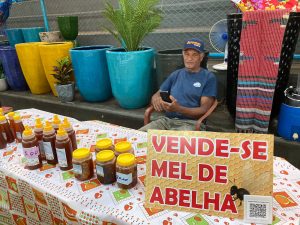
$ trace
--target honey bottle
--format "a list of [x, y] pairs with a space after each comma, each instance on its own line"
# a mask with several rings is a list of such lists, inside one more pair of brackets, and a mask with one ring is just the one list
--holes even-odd
[[64, 128], [67, 132], [72, 144], [72, 147], [73, 151], [77, 149], [77, 144], [76, 135], [74, 130], [72, 126], [68, 120], [67, 118], [64, 118], [63, 122], [63, 126]]
[[0, 106], [0, 116], [3, 116], [4, 114], [3, 110]]
[[41, 157], [42, 160], [46, 160], [44, 149], [43, 142], [43, 125], [40, 118], [37, 118], [35, 121], [34, 132], [39, 144], [39, 146]]
[[42, 162], [39, 149], [39, 145], [34, 133], [27, 125], [26, 128], [23, 132], [22, 137], [22, 141], [23, 153], [26, 159], [26, 163], [25, 168], [31, 170], [37, 169], [41, 167], [42, 167]]
[[2, 133], [4, 138], [6, 139], [7, 143], [11, 143], [15, 140], [12, 132], [9, 125], [7, 120], [5, 116], [0, 116], [0, 125]]
[[72, 145], [67, 133], [64, 128], [62, 124], [59, 126], [59, 130], [57, 132], [55, 146], [58, 160], [59, 166], [61, 170], [69, 170], [73, 168], [72, 161]]
[[53, 117], [53, 122], [52, 120], [53, 124], [53, 127], [56, 133], [57, 133], [57, 132], [59, 128], [60, 123], [61, 125], [61, 121], [58, 116], [58, 115], [55, 114]]
[[55, 131], [50, 122], [46, 121], [43, 132], [43, 142], [46, 159], [48, 164], [52, 164], [54, 165], [58, 163], [56, 150], [55, 146], [56, 136]]
[[16, 138], [15, 125], [15, 123], [13, 117], [15, 116], [15, 112], [11, 112], [7, 114], [8, 116], [10, 127], [14, 136], [14, 138]]
[[22, 142], [22, 134], [24, 130], [25, 129], [20, 116], [19, 115], [16, 115], [12, 118], [14, 119], [15, 127], [16, 135], [16, 139], [18, 142]]
[[3, 128], [0, 127], [0, 149], [2, 149], [6, 148], [7, 144], [7, 141], [4, 136], [2, 131], [1, 130]]

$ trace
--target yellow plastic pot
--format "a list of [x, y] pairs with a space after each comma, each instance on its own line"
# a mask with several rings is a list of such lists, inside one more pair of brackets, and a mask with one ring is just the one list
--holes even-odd
[[25, 43], [17, 44], [15, 45], [17, 53], [23, 73], [30, 90], [33, 94], [42, 94], [50, 92], [50, 87], [46, 78], [46, 77], [42, 63], [38, 46], [43, 45], [48, 43], [45, 42], [34, 42], [30, 43]]
[[47, 79], [52, 91], [55, 96], [58, 96], [55, 88], [54, 85], [56, 83], [56, 79], [50, 74], [53, 74], [53, 66], [57, 66], [57, 61], [64, 57], [69, 56], [70, 58], [70, 55], [69, 50], [73, 48], [73, 46], [72, 42], [55, 42], [53, 43], [49, 43], [42, 45], [39, 46], [39, 49], [41, 57], [42, 62], [46, 76]]

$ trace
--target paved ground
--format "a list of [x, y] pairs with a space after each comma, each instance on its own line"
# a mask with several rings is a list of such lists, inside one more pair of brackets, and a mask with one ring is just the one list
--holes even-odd
[[[143, 116], [145, 108], [130, 110], [120, 108], [117, 102], [113, 99], [100, 103], [92, 103], [84, 102], [78, 94], [75, 101], [70, 103], [61, 103], [57, 98], [50, 94], [44, 95], [33, 95], [29, 92], [23, 92], [7, 91], [5, 92], [0, 92], [0, 100], [2, 104], [12, 106], [15, 110], [27, 108], [36, 108], [50, 112], [73, 117], [81, 121], [94, 119], [112, 123], [131, 128], [137, 129], [143, 125]], [[234, 121], [228, 112], [225, 104], [221, 104], [209, 118], [207, 122], [207, 127], [209, 131], [224, 132], [234, 132]], [[300, 143], [287, 141], [279, 137], [275, 136], [275, 144], [274, 155], [284, 157], [291, 163], [300, 169]], [[270, 130], [276, 134], [276, 121], [273, 121]], [[157, 113], [153, 115], [153, 118], [160, 116]]]

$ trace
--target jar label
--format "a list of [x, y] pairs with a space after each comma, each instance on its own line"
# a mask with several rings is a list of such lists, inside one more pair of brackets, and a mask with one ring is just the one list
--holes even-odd
[[29, 148], [23, 148], [23, 152], [26, 159], [26, 165], [29, 166], [34, 166], [39, 164], [39, 153], [40, 155], [39, 148], [36, 146]]
[[121, 184], [128, 185], [132, 183], [132, 173], [128, 174], [125, 174], [117, 172], [116, 175], [117, 182]]
[[16, 135], [17, 139], [21, 140], [22, 138], [21, 132], [16, 132]]
[[58, 161], [60, 167], [68, 167], [67, 159], [65, 149], [56, 148]]
[[54, 158], [54, 157], [52, 149], [51, 142], [43, 142], [44, 151], [46, 156], [46, 159], [49, 160], [53, 160]]
[[102, 176], [100, 177], [104, 177], [104, 171], [102, 166], [96, 165], [96, 169], [97, 175]]
[[73, 171], [75, 174], [79, 174], [82, 175], [82, 166], [79, 164], [73, 164]]

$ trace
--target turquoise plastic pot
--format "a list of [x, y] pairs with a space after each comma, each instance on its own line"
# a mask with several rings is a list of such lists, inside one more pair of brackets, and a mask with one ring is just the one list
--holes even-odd
[[150, 100], [152, 93], [153, 87], [154, 55], [154, 49], [150, 48], [144, 48], [144, 50], [140, 51], [125, 52], [124, 49], [119, 48], [117, 49], [107, 50], [106, 54], [108, 65], [110, 79], [112, 87], [113, 94], [116, 99], [121, 107], [129, 109], [141, 108], [148, 104]]
[[78, 88], [81, 95], [86, 101], [95, 102], [100, 101], [104, 101], [112, 97], [112, 93], [108, 71], [106, 59], [106, 50], [112, 48], [112, 46], [108, 45], [98, 46], [89, 46], [74, 48], [70, 50], [75, 77], [76, 83]]
[[14, 28], [10, 29], [5, 29], [6, 34], [10, 45], [11, 47], [15, 47], [15, 44], [22, 43], [24, 43], [24, 39], [23, 34], [21, 28]]
[[23, 35], [25, 42], [40, 42], [39, 32], [43, 32], [46, 30], [42, 27], [32, 27], [30, 28], [22, 28]]

